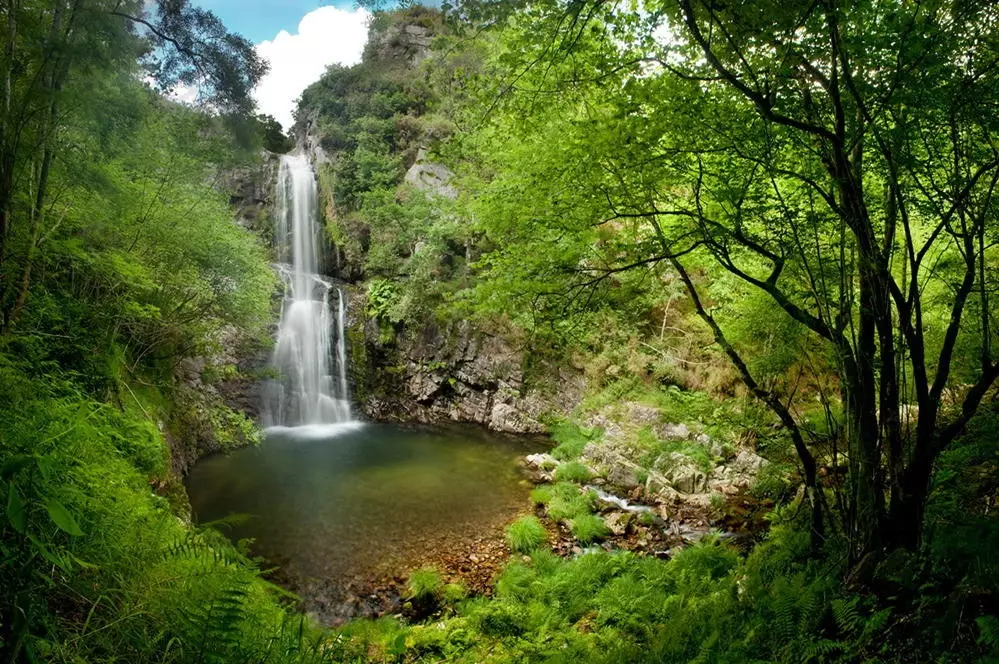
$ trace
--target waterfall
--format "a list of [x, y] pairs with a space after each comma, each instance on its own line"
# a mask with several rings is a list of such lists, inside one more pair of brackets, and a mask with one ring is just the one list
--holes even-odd
[[318, 246], [320, 235], [315, 177], [307, 156], [281, 156], [276, 199], [274, 241], [280, 263], [277, 267], [284, 289], [278, 330], [271, 366], [276, 374], [264, 384], [262, 417], [264, 426], [288, 427], [351, 422], [351, 418], [346, 370], [346, 294], [322, 275]]

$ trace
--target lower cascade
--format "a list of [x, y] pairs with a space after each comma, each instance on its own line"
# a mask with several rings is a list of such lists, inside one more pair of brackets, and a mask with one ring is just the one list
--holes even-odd
[[346, 317], [345, 293], [321, 274], [316, 179], [308, 158], [303, 155], [281, 156], [277, 190], [274, 241], [280, 263], [277, 267], [284, 288], [279, 325], [271, 365], [276, 375], [265, 382], [263, 393], [262, 421], [266, 427], [292, 427], [308, 425], [336, 424], [352, 422], [346, 373], [345, 321]]

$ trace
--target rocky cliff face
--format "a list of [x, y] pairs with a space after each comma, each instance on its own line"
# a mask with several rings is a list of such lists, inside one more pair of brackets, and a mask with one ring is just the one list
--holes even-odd
[[582, 397], [585, 385], [581, 377], [568, 370], [551, 369], [546, 380], [529, 380], [524, 371], [525, 355], [509, 338], [476, 329], [465, 321], [443, 327], [431, 321], [419, 329], [403, 329], [387, 340], [374, 319], [365, 315], [366, 296], [362, 288], [354, 287], [351, 300], [350, 337], [351, 376], [356, 404], [366, 418], [383, 421], [413, 421], [427, 423], [448, 421], [480, 424], [496, 431], [516, 433], [537, 433], [545, 430], [541, 419], [547, 414], [565, 413], [572, 409]]

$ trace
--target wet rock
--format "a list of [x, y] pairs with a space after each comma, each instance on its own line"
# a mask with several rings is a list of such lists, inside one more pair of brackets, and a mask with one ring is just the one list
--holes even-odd
[[618, 511], [614, 511], [604, 515], [603, 518], [605, 524], [614, 536], [624, 536], [628, 531], [630, 526], [634, 520], [634, 514], [630, 512]]
[[494, 403], [492, 409], [489, 420], [489, 428], [497, 431], [513, 433], [533, 432], [538, 433], [544, 430], [541, 424], [521, 411], [513, 405], [504, 403]]
[[582, 397], [583, 383], [581, 376], [567, 369], [554, 369], [548, 383], [537, 382], [529, 387], [524, 384], [523, 353], [502, 335], [485, 333], [465, 321], [444, 327], [432, 322], [419, 329], [399, 330], [390, 344], [383, 337], [378, 326], [362, 319], [353, 322], [352, 333], [360, 337], [352, 352], [351, 363], [355, 377], [353, 386], [366, 416], [375, 420], [432, 422], [453, 421], [481, 424], [494, 430], [511, 433], [539, 433], [546, 430], [540, 419], [543, 413], [570, 411]]
[[668, 505], [676, 503], [681, 497], [679, 492], [674, 488], [669, 480], [661, 474], [650, 471], [645, 486], [645, 492], [648, 497], [658, 503]]
[[528, 467], [540, 470], [552, 470], [558, 465], [558, 461], [552, 456], [546, 453], [529, 454], [525, 458], [525, 462], [528, 466]]

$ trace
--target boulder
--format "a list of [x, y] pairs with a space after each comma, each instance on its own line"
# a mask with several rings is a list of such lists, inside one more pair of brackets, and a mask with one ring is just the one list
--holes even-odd
[[626, 419], [632, 423], [639, 425], [646, 426], [657, 424], [661, 418], [661, 413], [659, 409], [645, 404], [634, 402], [629, 402], [625, 404], [626, 410]]
[[604, 523], [614, 536], [621, 536], [626, 534], [634, 521], [634, 514], [626, 511], [612, 511], [603, 516]]
[[691, 436], [691, 431], [687, 426], [681, 423], [671, 424], [664, 424], [657, 428], [654, 433], [660, 438], [664, 440], [688, 440]]
[[447, 168], [441, 164], [429, 161], [425, 150], [421, 148], [418, 152], [416, 162], [409, 168], [404, 177], [405, 182], [416, 188], [444, 198], [455, 199], [458, 193], [456, 189], [450, 182], [454, 174]]
[[707, 475], [693, 459], [679, 452], [674, 452], [661, 456], [655, 461], [654, 468], [665, 476], [673, 488], [682, 493], [692, 494], [705, 492], [708, 488]]
[[769, 464], [769, 462], [751, 450], [746, 449], [742, 449], [733, 460], [727, 464], [730, 474], [755, 477], [763, 467]]

